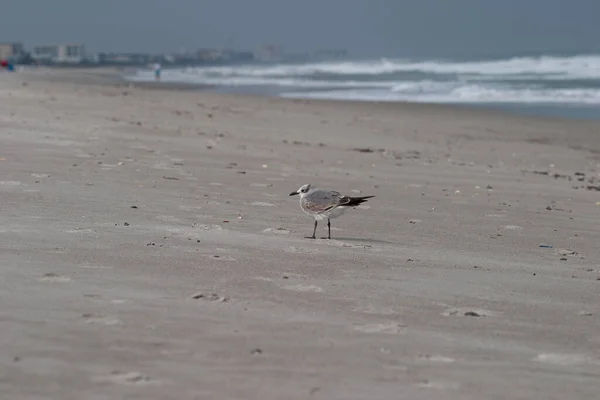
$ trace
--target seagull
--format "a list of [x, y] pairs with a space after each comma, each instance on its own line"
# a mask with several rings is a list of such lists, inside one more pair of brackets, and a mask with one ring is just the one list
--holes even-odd
[[375, 196], [352, 197], [343, 195], [336, 191], [332, 191], [315, 188], [309, 184], [305, 184], [296, 191], [289, 194], [289, 196], [300, 195], [300, 207], [305, 213], [314, 217], [315, 221], [314, 228], [312, 236], [307, 236], [304, 238], [315, 239], [316, 232], [318, 221], [327, 219], [328, 231], [328, 239], [331, 239], [331, 228], [330, 219], [341, 216], [349, 207], [355, 207]]

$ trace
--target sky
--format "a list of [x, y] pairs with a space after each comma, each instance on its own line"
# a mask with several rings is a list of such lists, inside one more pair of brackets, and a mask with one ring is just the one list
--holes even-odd
[[500, 55], [523, 52], [600, 53], [600, 0], [101, 0], [2, 0], [0, 6], [0, 42], [19, 41], [30, 47], [37, 44], [68, 42], [82, 42], [90, 52], [173, 52], [231, 45], [235, 48], [253, 50], [264, 44], [281, 44], [287, 53], [308, 52], [319, 49], [344, 48], [357, 57], [402, 56]]

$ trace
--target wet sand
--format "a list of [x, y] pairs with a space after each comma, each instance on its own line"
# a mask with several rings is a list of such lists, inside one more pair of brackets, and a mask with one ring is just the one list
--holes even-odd
[[[0, 393], [8, 399], [540, 399], [592, 399], [600, 389], [600, 257], [600, 123], [510, 116], [501, 113], [442, 106], [287, 100], [124, 85], [113, 72], [100, 77], [80, 70], [0, 74], [0, 266]], [[377, 196], [331, 223], [334, 240], [304, 240], [314, 224], [288, 193], [307, 183], [353, 195]], [[320, 223], [318, 235], [326, 234], [326, 224]]]

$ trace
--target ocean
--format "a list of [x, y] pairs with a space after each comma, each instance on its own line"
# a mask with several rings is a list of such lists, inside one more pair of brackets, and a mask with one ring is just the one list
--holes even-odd
[[[455, 104], [503, 110], [528, 115], [553, 116], [586, 119], [600, 119], [600, 54], [583, 54], [579, 55], [552, 55], [479, 59], [416, 59], [388, 58], [357, 60], [331, 61], [296, 64], [288, 63], [178, 68], [164, 70], [161, 81], [212, 85], [219, 91], [252, 93], [293, 98], [377, 101], [400, 101]], [[154, 80], [152, 70], [140, 70], [127, 77], [133, 81]]]

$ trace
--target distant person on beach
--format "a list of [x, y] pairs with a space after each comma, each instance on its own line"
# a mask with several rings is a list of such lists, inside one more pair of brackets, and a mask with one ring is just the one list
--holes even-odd
[[155, 63], [153, 67], [154, 71], [155, 78], [158, 82], [160, 80], [161, 70], [161, 66], [159, 63]]
[[5, 69], [5, 70], [10, 72], [14, 71], [14, 67], [12, 63], [11, 63], [6, 60], [0, 60], [0, 65], [1, 69]]

